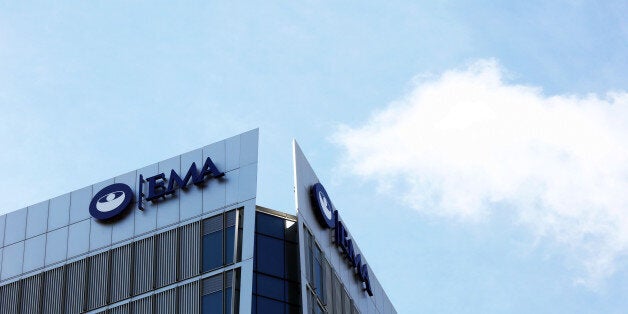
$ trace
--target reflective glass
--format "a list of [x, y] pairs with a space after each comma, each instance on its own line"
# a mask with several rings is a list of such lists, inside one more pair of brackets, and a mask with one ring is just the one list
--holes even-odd
[[281, 278], [284, 276], [284, 241], [257, 234], [256, 236], [257, 244], [256, 254], [257, 270], [261, 272]]
[[260, 314], [283, 314], [284, 312], [284, 303], [270, 299], [259, 296], [257, 298], [257, 313]]
[[264, 296], [283, 301], [285, 300], [284, 295], [284, 282], [283, 280], [261, 274], [257, 274], [257, 293]]
[[285, 260], [286, 274], [285, 278], [296, 281], [300, 281], [300, 274], [299, 269], [300, 265], [299, 256], [299, 248], [297, 244], [289, 243], [291, 242], [285, 242]]
[[223, 295], [222, 290], [214, 293], [202, 296], [202, 314], [214, 314], [223, 313], [223, 304], [222, 306], [223, 299]]
[[207, 271], [223, 266], [222, 247], [223, 239], [222, 230], [220, 231], [211, 233], [203, 236], [203, 271]]
[[314, 262], [314, 278], [315, 282], [314, 282], [316, 293], [320, 300], [324, 301], [325, 292], [324, 287], [324, 274], [322, 266], [320, 262], [320, 261], [315, 259]]
[[257, 212], [256, 219], [256, 232], [267, 235], [283, 239], [284, 235], [285, 224], [284, 219], [266, 214]]
[[224, 313], [230, 314], [231, 312], [232, 294], [232, 290], [231, 288], [227, 288], [225, 291], [225, 311]]

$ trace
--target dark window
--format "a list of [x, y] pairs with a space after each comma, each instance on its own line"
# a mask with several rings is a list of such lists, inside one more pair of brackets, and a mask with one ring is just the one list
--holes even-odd
[[202, 282], [202, 287], [201, 308], [203, 314], [216, 314], [225, 313], [230, 314], [231, 312], [233, 289], [233, 271], [229, 271], [204, 279]]
[[265, 214], [258, 214], [256, 217], [256, 232], [262, 234], [278, 238], [280, 239], [284, 239], [285, 225], [285, 220], [281, 218]]
[[223, 313], [223, 292], [221, 291], [202, 296], [202, 314], [210, 314]]
[[[207, 272], [235, 262], [234, 256], [236, 253], [236, 248], [240, 253], [241, 239], [238, 239], [237, 244], [235, 235], [237, 222], [236, 215], [236, 211], [230, 211], [226, 213], [203, 220], [202, 256], [202, 271]], [[241, 225], [241, 215], [239, 215], [240, 223]]]
[[256, 212], [256, 225], [254, 254], [253, 303], [253, 313], [301, 313], [299, 260], [298, 236], [295, 222], [260, 212]]
[[257, 296], [257, 314], [280, 314], [284, 313], [285, 304], [283, 302], [259, 296]]
[[258, 234], [256, 237], [256, 243], [257, 251], [256, 249], [257, 270], [264, 273], [282, 278], [284, 275], [284, 241]]
[[257, 279], [257, 283], [259, 291], [259, 295], [283, 301], [285, 301], [284, 292], [284, 280], [269, 276], [268, 276], [259, 273], [256, 275]]
[[203, 238], [203, 271], [207, 271], [221, 267], [223, 264], [222, 252], [223, 248], [223, 237], [222, 230], [202, 236]]

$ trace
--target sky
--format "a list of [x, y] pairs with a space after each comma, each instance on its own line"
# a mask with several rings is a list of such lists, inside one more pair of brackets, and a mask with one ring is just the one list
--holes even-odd
[[261, 128], [257, 204], [286, 212], [294, 212], [291, 139], [298, 141], [399, 313], [626, 313], [628, 301], [628, 123], [628, 4], [624, 1], [534, 1], [518, 2], [472, 1], [317, 1], [244, 3], [204, 1], [89, 1], [56, 3], [21, 1], [0, 3], [0, 174], [0, 213], [10, 212], [257, 127]]

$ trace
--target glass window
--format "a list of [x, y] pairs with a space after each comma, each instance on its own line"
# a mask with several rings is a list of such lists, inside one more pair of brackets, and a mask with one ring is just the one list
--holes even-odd
[[286, 270], [285, 279], [296, 281], [300, 281], [300, 274], [299, 269], [300, 265], [299, 256], [299, 249], [298, 244], [291, 243], [289, 242], [285, 242], [285, 272]]
[[202, 296], [202, 314], [212, 314], [223, 313], [223, 292], [221, 291]]
[[[202, 282], [202, 286], [201, 309], [203, 314], [210, 314], [231, 313], [232, 302], [238, 302], [238, 300], [232, 300], [233, 292], [233, 271], [229, 271], [204, 279]], [[238, 276], [236, 273], [236, 279]]]
[[257, 314], [280, 314], [284, 313], [285, 306], [283, 302], [278, 301], [263, 297], [257, 295]]
[[261, 272], [281, 278], [284, 276], [284, 241], [258, 234], [256, 237], [256, 257], [257, 271]]
[[285, 222], [282, 218], [258, 212], [257, 211], [256, 216], [256, 232], [262, 234], [274, 237], [281, 239], [284, 239]]
[[203, 271], [207, 271], [221, 267], [223, 263], [222, 255], [223, 239], [222, 229], [221, 231], [214, 232], [203, 236]]
[[[234, 259], [236, 251], [236, 239], [235, 235], [236, 231], [236, 211], [230, 211], [222, 215], [218, 215], [207, 219], [203, 221], [202, 256], [202, 271], [206, 272], [238, 261]], [[238, 239], [238, 245], [237, 250], [240, 250], [241, 239]]]
[[282, 301], [285, 301], [284, 292], [284, 280], [269, 276], [258, 273], [256, 276], [257, 280], [257, 288], [258, 294], [264, 296]]
[[[254, 276], [253, 280], [254, 308], [253, 313], [300, 313], [301, 293], [299, 263], [299, 256], [298, 237], [296, 237], [296, 223], [257, 211], [254, 253]], [[291, 233], [288, 238], [288, 230], [291, 226]]]

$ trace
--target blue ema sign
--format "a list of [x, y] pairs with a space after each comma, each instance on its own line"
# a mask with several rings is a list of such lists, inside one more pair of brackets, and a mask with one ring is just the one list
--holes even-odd
[[367, 264], [362, 262], [362, 256], [356, 251], [352, 241], [349, 237], [347, 230], [339, 218], [338, 211], [334, 209], [333, 205], [325, 189], [322, 184], [316, 183], [310, 187], [310, 196], [312, 202], [318, 210], [316, 215], [322, 227], [334, 229], [333, 242], [342, 252], [345, 257], [348, 264], [354, 269], [358, 279], [363, 283], [363, 287], [369, 296], [373, 296], [369, 276]]
[[133, 198], [133, 191], [128, 185], [120, 183], [115, 183], [102, 189], [97, 193], [95, 194], [90, 203], [89, 210], [91, 215], [95, 218], [101, 220], [108, 220], [121, 214], [129, 205]]
[[[144, 210], [143, 202], [144, 196], [147, 201], [156, 202], [161, 198], [165, 199], [168, 195], [174, 195], [178, 189], [186, 189], [190, 182], [197, 186], [202, 186], [208, 178], [218, 178], [223, 177], [225, 173], [219, 171], [209, 156], [207, 158], [200, 171], [197, 168], [196, 163], [192, 163], [183, 179], [173, 168], [168, 178], [162, 173], [144, 179], [143, 175], [139, 174], [138, 195], [138, 209]], [[91, 215], [96, 219], [106, 221], [117, 217], [125, 211], [131, 202], [134, 196], [132, 189], [128, 185], [121, 183], [115, 183], [105, 187], [95, 194], [90, 203], [89, 210]], [[147, 183], [147, 196], [143, 188], [145, 183]]]

